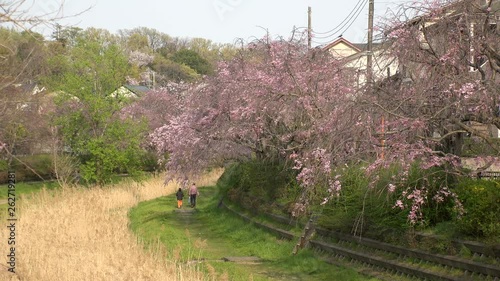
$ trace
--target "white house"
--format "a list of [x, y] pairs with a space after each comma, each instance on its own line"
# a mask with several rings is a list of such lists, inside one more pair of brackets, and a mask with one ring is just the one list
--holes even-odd
[[[361, 87], [366, 83], [367, 61], [368, 52], [367, 49], [367, 44], [352, 43], [346, 39], [342, 37], [323, 47], [323, 50], [328, 52], [334, 57], [343, 61], [346, 67], [353, 70], [357, 77], [357, 85], [355, 86]], [[388, 55], [385, 50], [384, 45], [376, 43], [374, 43], [372, 53], [372, 72], [374, 81], [378, 81], [391, 76], [397, 73], [399, 67], [396, 59]]]

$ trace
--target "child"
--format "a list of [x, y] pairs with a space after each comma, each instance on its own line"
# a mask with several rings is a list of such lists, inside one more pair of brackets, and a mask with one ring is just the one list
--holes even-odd
[[176, 194], [177, 202], [177, 208], [181, 208], [182, 206], [184, 194], [181, 188], [179, 188]]

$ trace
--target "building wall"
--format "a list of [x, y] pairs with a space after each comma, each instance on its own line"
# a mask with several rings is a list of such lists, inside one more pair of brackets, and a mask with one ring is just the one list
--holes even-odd
[[340, 42], [334, 46], [331, 47], [328, 51], [336, 58], [344, 58], [355, 54], [358, 53], [358, 50], [354, 49], [350, 46], [347, 44], [343, 42]]
[[[397, 74], [399, 65], [396, 60], [386, 54], [383, 49], [378, 49], [373, 52], [372, 62], [373, 80], [378, 81], [388, 77]], [[367, 60], [367, 53], [363, 52], [351, 57], [346, 58], [346, 65], [348, 68], [355, 69], [357, 73], [357, 82], [358, 86], [363, 86], [366, 82]]]

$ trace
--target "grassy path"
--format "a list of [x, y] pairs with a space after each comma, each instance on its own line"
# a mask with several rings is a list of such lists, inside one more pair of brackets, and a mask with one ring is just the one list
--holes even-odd
[[[174, 260], [178, 260], [185, 266], [193, 266], [205, 273], [207, 280], [346, 280], [373, 280], [360, 275], [352, 270], [333, 266], [318, 260], [314, 253], [308, 250], [304, 250], [296, 256], [291, 255], [294, 242], [281, 240], [237, 218], [225, 211], [217, 208], [218, 198], [215, 187], [200, 188], [199, 205], [194, 212], [177, 212], [174, 194], [141, 203], [130, 211], [131, 229], [147, 244], [165, 247], [167, 258]], [[242, 264], [222, 261], [222, 257], [252, 257], [259, 257], [262, 261], [258, 263], [246, 263]]]

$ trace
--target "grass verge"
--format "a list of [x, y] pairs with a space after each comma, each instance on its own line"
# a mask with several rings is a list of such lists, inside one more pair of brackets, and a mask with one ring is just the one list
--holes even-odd
[[[51, 190], [56, 188], [60, 185], [55, 181], [46, 181], [44, 182], [17, 182], [15, 185], [15, 190], [16, 196], [18, 196], [22, 194], [29, 195], [27, 194], [35, 193], [40, 191], [44, 188]], [[8, 197], [8, 185], [6, 184], [1, 184], [0, 187], [0, 201], [2, 200], [6, 200]]]

